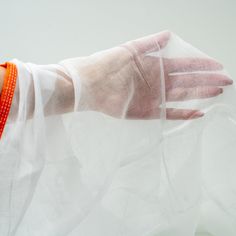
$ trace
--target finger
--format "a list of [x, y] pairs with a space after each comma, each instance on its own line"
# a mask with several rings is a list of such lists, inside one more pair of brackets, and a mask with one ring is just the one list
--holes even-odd
[[164, 61], [165, 69], [168, 73], [187, 72], [203, 71], [207, 71], [222, 70], [223, 68], [223, 66], [218, 62], [210, 58], [182, 58], [166, 59], [166, 57]]
[[131, 41], [125, 44], [126, 47], [134, 47], [135, 49], [138, 53], [142, 53], [154, 51], [157, 51], [162, 48], [166, 46], [167, 43], [171, 36], [171, 33], [168, 31], [164, 31], [159, 33], [143, 37], [136, 40]]
[[218, 87], [196, 87], [194, 88], [176, 88], [168, 91], [166, 95], [166, 99], [168, 102], [173, 101], [184, 101], [194, 99], [200, 99], [214, 97], [222, 93], [223, 91], [223, 89]]
[[[204, 114], [204, 113], [198, 110], [187, 109], [183, 109], [167, 108], [166, 111], [166, 119], [173, 120], [182, 120], [195, 119], [203, 116]], [[128, 112], [126, 118], [127, 119], [140, 119], [145, 120], [160, 119], [161, 109], [159, 108], [153, 108], [140, 112]]]
[[189, 88], [199, 86], [223, 86], [230, 85], [234, 82], [227, 76], [222, 74], [212, 73], [205, 74], [201, 73], [195, 73], [193, 74], [182, 74], [170, 75], [167, 83], [169, 83], [169, 87], [172, 88], [182, 87], [183, 88]]
[[173, 120], [186, 120], [199, 118], [203, 116], [204, 114], [204, 113], [198, 110], [184, 109], [167, 108], [166, 111], [166, 119]]

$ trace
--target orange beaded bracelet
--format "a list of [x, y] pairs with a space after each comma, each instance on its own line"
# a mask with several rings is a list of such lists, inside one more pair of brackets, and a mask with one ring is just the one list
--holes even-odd
[[8, 62], [1, 64], [0, 65], [6, 68], [6, 75], [5, 73], [3, 84], [1, 93], [0, 98], [0, 139], [2, 136], [2, 134], [8, 117], [13, 98], [15, 88], [16, 84], [17, 76], [17, 68], [15, 64]]

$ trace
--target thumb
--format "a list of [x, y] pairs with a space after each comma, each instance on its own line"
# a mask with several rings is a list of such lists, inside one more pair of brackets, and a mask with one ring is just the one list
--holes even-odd
[[135, 40], [130, 41], [126, 43], [126, 46], [130, 46], [136, 50], [138, 54], [139, 53], [143, 53], [148, 52], [157, 51], [162, 48], [164, 48], [167, 44], [171, 36], [171, 32], [169, 31], [163, 31], [161, 32], [143, 37]]

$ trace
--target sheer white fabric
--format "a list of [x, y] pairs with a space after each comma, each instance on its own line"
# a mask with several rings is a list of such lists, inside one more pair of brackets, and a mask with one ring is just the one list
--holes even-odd
[[[82, 58], [73, 58], [49, 65], [38, 65], [31, 63], [25, 63], [17, 59], [11, 61], [17, 65], [18, 73], [17, 85], [9, 117], [0, 144], [0, 235], [17, 236], [170, 236], [193, 236], [197, 233], [206, 232], [216, 236], [235, 236], [236, 232], [236, 104], [235, 87], [231, 85], [225, 87], [228, 76], [220, 64], [172, 33], [164, 40], [155, 36], [129, 42], [120, 46]], [[112, 79], [119, 81], [116, 88], [112, 87]], [[139, 43], [151, 39], [149, 44]], [[91, 78], [94, 88], [89, 87]], [[103, 94], [108, 94], [105, 100]], [[224, 86], [224, 93], [220, 88]], [[125, 80], [127, 74], [129, 79]]]

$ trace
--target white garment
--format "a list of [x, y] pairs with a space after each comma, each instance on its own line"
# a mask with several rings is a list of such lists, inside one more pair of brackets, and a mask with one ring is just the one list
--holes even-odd
[[[194, 236], [196, 232], [203, 233], [205, 232], [215, 236], [236, 236], [236, 95], [234, 86], [224, 87], [224, 93], [218, 96], [205, 99], [167, 102], [165, 94], [165, 58], [209, 58], [205, 55], [173, 34], [166, 45], [144, 53], [142, 57], [151, 59], [149, 70], [145, 73], [152, 73], [153, 59], [158, 58], [156, 62], [160, 68], [160, 86], [155, 90], [160, 96], [161, 111], [159, 119], [125, 119], [131, 98], [127, 95], [127, 102], [121, 110], [120, 117], [114, 117], [103, 113], [80, 108], [81, 91], [82, 87], [79, 67], [84, 63], [79, 59], [70, 59], [49, 65], [38, 65], [31, 63], [25, 63], [17, 59], [10, 61], [16, 64], [18, 71], [17, 84], [9, 117], [0, 144], [0, 236], [19, 236]], [[198, 109], [206, 113], [202, 118], [182, 120], [166, 120], [166, 107]], [[226, 73], [221, 69], [209, 71], [203, 65], [197, 73]], [[74, 107], [63, 114], [63, 107], [70, 106], [73, 96], [75, 100]], [[134, 96], [137, 87], [128, 87], [129, 95]], [[179, 75], [196, 73], [194, 70], [186, 71], [185, 66]], [[113, 106], [113, 100], [108, 100], [109, 105]], [[96, 58], [99, 62], [100, 53]]]

